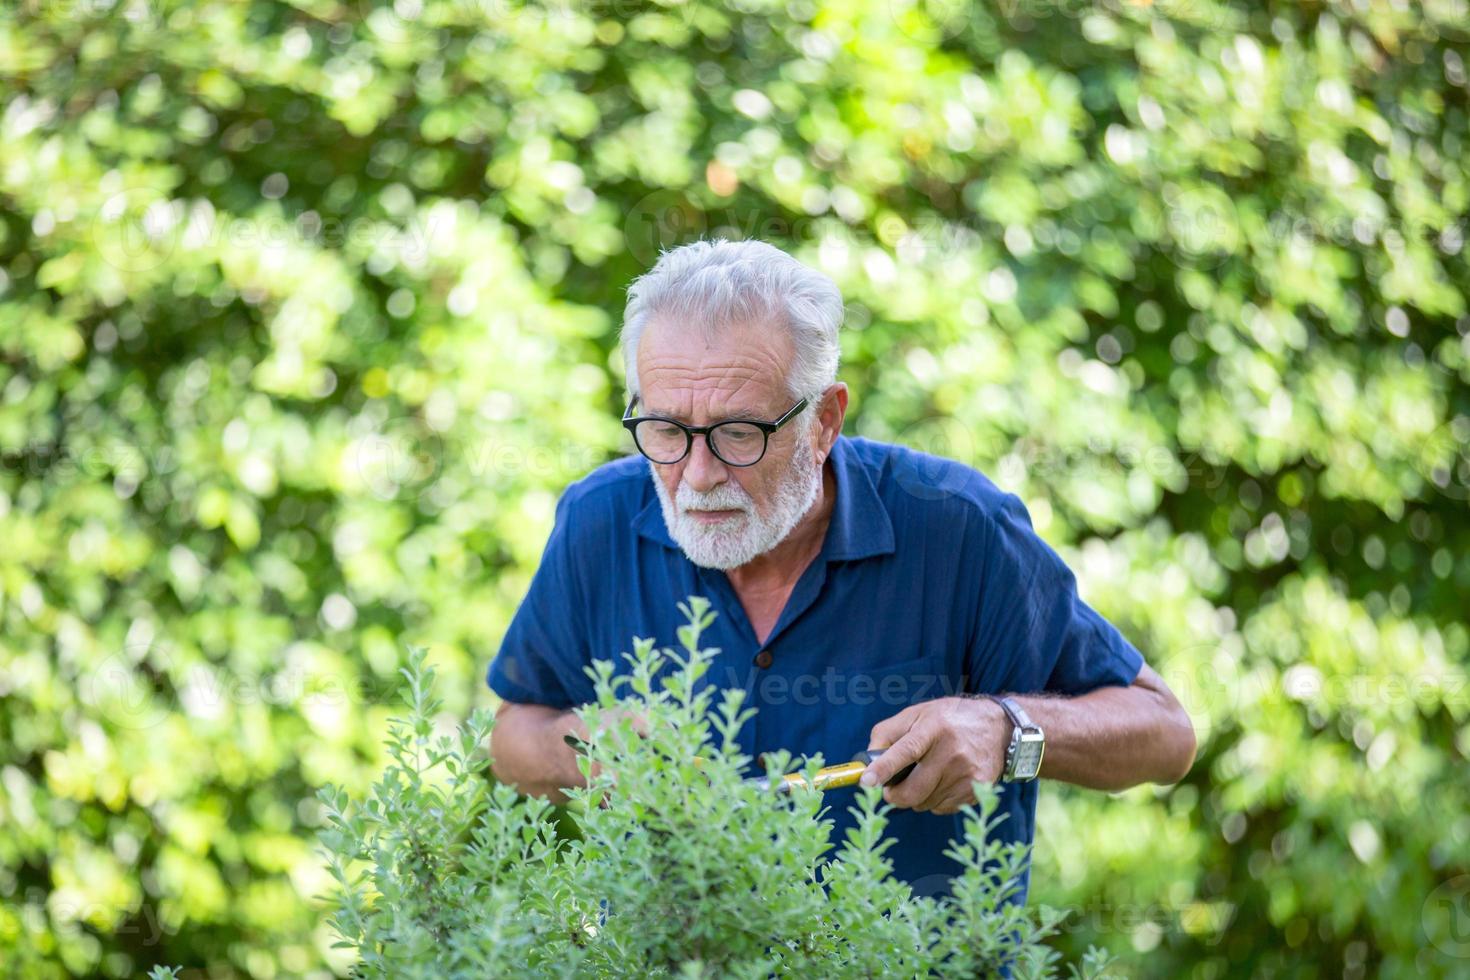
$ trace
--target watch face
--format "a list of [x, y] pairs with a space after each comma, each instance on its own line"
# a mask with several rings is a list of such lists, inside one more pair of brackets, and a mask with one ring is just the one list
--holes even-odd
[[1041, 738], [1029, 739], [1024, 737], [1016, 749], [1016, 777], [1024, 779], [1034, 778], [1038, 774], [1044, 748], [1044, 742]]

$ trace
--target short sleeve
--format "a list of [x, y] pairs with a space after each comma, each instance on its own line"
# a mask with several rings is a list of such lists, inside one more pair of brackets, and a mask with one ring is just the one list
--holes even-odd
[[554, 526], [527, 593], [517, 609], [488, 672], [487, 681], [493, 691], [508, 702], [540, 704], [563, 709], [586, 703], [594, 699], [593, 683], [583, 670], [590, 662], [587, 633], [580, 620], [580, 611], [585, 609], [575, 571], [572, 534], [568, 519], [569, 495], [564, 493], [557, 505]]
[[985, 673], [1003, 678], [1001, 689], [1022, 693], [1047, 691], [1076, 696], [1103, 686], [1131, 686], [1144, 662], [1142, 655], [1119, 631], [1078, 597], [1075, 576], [1057, 553], [1036, 534], [1022, 500], [1014, 494], [1005, 494], [997, 511], [985, 522], [980, 606], [973, 648], [972, 676], [980, 676], [974, 669], [986, 665], [1003, 667]]

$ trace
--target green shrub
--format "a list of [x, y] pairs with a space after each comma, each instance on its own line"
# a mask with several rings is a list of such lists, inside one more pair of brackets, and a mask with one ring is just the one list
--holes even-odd
[[[481, 748], [494, 723], [489, 711], [478, 710], [451, 736], [434, 734], [434, 675], [420, 650], [410, 659], [408, 718], [394, 722], [387, 742], [392, 761], [366, 800], [355, 801], [335, 787], [323, 791], [330, 827], [322, 834], [334, 876], [342, 886], [332, 926], [360, 957], [359, 975], [372, 977], [529, 976], [978, 976], [1010, 963], [1017, 977], [1052, 976], [1059, 954], [1041, 942], [1057, 931], [1059, 914], [1006, 901], [1018, 888], [1026, 847], [988, 840], [998, 797], [992, 787], [979, 784], [964, 839], [952, 848], [965, 869], [950, 898], [915, 898], [891, 876], [882, 836], [886, 810], [878, 788], [859, 791], [860, 826], [834, 851], [821, 793], [777, 795], [744, 778], [736, 734], [754, 712], [742, 709], [743, 692], [702, 684], [712, 653], [698, 649], [699, 634], [716, 615], [697, 596], [681, 607], [691, 620], [679, 635], [685, 655], [636, 640], [628, 672], [615, 675], [612, 661], [594, 665], [598, 702], [581, 710], [593, 734], [582, 762], [588, 787], [569, 791], [580, 833], [558, 836], [552, 804], [487, 779], [488, 760]], [[645, 739], [612, 710], [636, 705], [650, 725]], [[1098, 976], [1108, 959], [1094, 951], [1072, 975]], [[793, 760], [785, 752], [770, 760], [771, 771], [789, 772]], [[821, 765], [815, 757], [802, 763], [808, 776]]]

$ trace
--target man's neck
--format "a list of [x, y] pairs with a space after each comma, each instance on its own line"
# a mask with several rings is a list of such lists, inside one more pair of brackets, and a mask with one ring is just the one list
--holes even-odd
[[770, 551], [739, 567], [727, 570], [727, 576], [737, 591], [754, 590], [762, 591], [794, 583], [821, 550], [835, 504], [836, 485], [830, 457], [824, 464], [816, 498], [808, 511], [782, 542]]

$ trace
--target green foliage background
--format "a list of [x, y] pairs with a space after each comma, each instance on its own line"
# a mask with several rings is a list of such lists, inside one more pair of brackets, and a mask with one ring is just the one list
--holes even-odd
[[1086, 597], [1130, 636], [1191, 709], [1202, 738], [1196, 769], [1181, 786], [1108, 795], [1044, 790], [1031, 898], [1074, 910], [1069, 957], [1094, 940], [1120, 952], [1139, 977], [1451, 975], [1470, 966], [1470, 941], [1453, 917], [1470, 909], [1470, 633], [1470, 319], [1466, 310], [1468, 8], [1465, 2], [947, 2], [500, 0], [18, 0], [0, 13], [0, 959], [15, 973], [130, 976], [159, 961], [260, 978], [325, 970], [330, 938], [310, 898], [329, 883], [311, 840], [322, 819], [315, 786], [364, 787], [376, 771], [404, 643], [429, 646], [455, 719], [489, 700], [481, 676], [536, 564], [561, 487], [622, 450], [620, 366], [612, 348], [625, 286], [667, 246], [708, 233], [769, 239], [833, 276], [849, 301], [844, 376], [855, 392], [849, 432], [906, 442], [971, 462], [1026, 500], [1038, 527], [1076, 567]]

